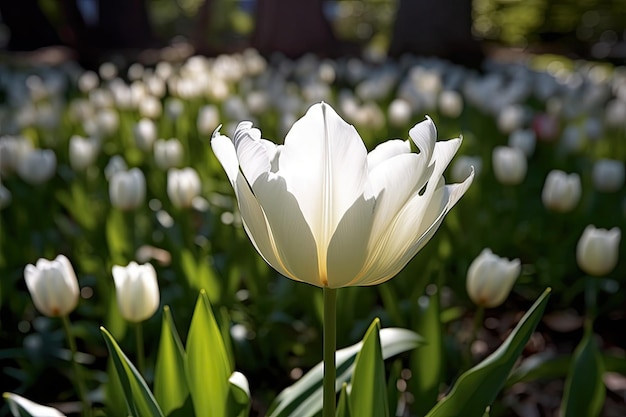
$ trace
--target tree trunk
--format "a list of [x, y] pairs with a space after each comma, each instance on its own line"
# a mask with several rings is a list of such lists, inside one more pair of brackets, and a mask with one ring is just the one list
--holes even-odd
[[447, 59], [453, 62], [478, 68], [483, 58], [483, 54], [480, 44], [472, 35], [472, 0], [443, 0], [439, 1], [423, 0], [400, 0], [395, 20], [392, 37], [388, 53], [392, 57], [398, 57], [408, 53], [423, 56], [434, 56]]
[[263, 54], [267, 55], [276, 52], [280, 52], [291, 58], [295, 58], [307, 53], [313, 53], [323, 56], [334, 56], [336, 52], [336, 41], [330, 24], [323, 13], [322, 0], [295, 1], [291, 0], [258, 0], [256, 7], [256, 25], [252, 40], [252, 46]]

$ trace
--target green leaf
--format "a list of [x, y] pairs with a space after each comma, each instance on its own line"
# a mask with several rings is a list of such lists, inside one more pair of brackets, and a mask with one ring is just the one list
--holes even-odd
[[19, 395], [5, 392], [3, 396], [9, 406], [11, 413], [14, 417], [65, 417], [65, 415], [58, 410], [54, 408], [38, 404]]
[[129, 414], [135, 417], [147, 417], [164, 416], [153, 395], [149, 389], [145, 381], [138, 371], [125, 355], [109, 332], [103, 326], [100, 329], [106, 343], [110, 356], [113, 361], [117, 377], [121, 386], [122, 386]]
[[250, 392], [247, 378], [241, 372], [234, 372], [229, 379], [230, 388], [228, 402], [228, 416], [233, 417], [246, 417], [249, 415], [250, 407]]
[[129, 230], [129, 225], [135, 225], [129, 219], [132, 214], [123, 212], [120, 210], [113, 208], [109, 212], [106, 224], [106, 237], [111, 260], [113, 264], [124, 265], [128, 262], [128, 260], [133, 258], [133, 235], [132, 230]]
[[443, 370], [443, 340], [440, 321], [439, 292], [428, 296], [422, 296], [418, 301], [418, 305], [414, 328], [426, 341], [425, 345], [411, 353], [411, 363], [412, 377], [410, 381], [415, 400], [413, 411], [418, 415], [424, 416], [436, 403], [439, 392], [439, 387]]
[[347, 389], [348, 385], [344, 382], [341, 389], [336, 411], [336, 417], [351, 417], [350, 409], [349, 406]]
[[[273, 402], [267, 414], [268, 417], [308, 417], [313, 416], [322, 409], [322, 395], [323, 363], [320, 362], [295, 383], [281, 392]], [[415, 348], [423, 343], [422, 338], [414, 332], [406, 329], [396, 328], [388, 328], [380, 330], [380, 338], [383, 358], [386, 359]], [[337, 369], [337, 388], [350, 379], [355, 359], [362, 346], [362, 341], [354, 345], [337, 351], [335, 356]]]
[[428, 413], [427, 417], [446, 417], [460, 415], [468, 417], [483, 416], [487, 407], [492, 403], [501, 389], [517, 359], [540, 320], [549, 298], [550, 288], [547, 288], [524, 316], [513, 331], [498, 349], [476, 366], [462, 374], [456, 382], [449, 393]]
[[385, 369], [382, 355], [382, 351], [379, 333], [380, 327], [380, 321], [377, 317], [370, 326], [363, 340], [363, 345], [356, 358], [353, 374], [351, 379], [352, 383], [352, 387], [349, 398], [350, 410], [354, 415], [362, 417], [384, 417], [389, 415], [387, 396]]
[[160, 340], [155, 368], [155, 377], [154, 386], [155, 396], [164, 413], [168, 415], [174, 410], [183, 406], [186, 400], [189, 395], [184, 368], [184, 361], [185, 355], [184, 348], [176, 329], [169, 306], [163, 307], [163, 320]]
[[566, 380], [565, 389], [561, 407], [563, 417], [591, 417], [600, 415], [606, 394], [603, 380], [604, 366], [591, 326], [586, 329], [583, 339], [575, 350], [569, 374]]
[[230, 389], [229, 378], [232, 373], [230, 362], [220, 331], [212, 311], [207, 294], [204, 290], [201, 290], [195, 308], [190, 327], [186, 348], [185, 370], [196, 416], [217, 417], [226, 416], [227, 401]]
[[187, 249], [182, 249], [180, 253], [181, 257], [181, 266], [184, 274], [188, 281], [190, 286], [198, 290], [205, 290], [210, 300], [214, 302], [220, 298], [221, 290], [221, 282], [212, 267], [208, 259], [203, 259], [197, 260], [191, 250]]

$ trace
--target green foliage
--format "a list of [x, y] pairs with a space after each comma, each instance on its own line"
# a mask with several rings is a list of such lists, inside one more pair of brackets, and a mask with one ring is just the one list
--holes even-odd
[[541, 319], [550, 294], [550, 289], [547, 289], [537, 300], [500, 347], [487, 358], [471, 369], [462, 374], [455, 383], [450, 392], [428, 413], [426, 417], [442, 417], [462, 414], [471, 417], [481, 417], [492, 403], [503, 386], [511, 370], [538, 323]]

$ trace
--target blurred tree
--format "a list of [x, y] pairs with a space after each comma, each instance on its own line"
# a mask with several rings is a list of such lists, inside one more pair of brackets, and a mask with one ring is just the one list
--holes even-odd
[[424, 56], [437, 56], [461, 64], [475, 67], [479, 66], [483, 58], [483, 53], [480, 43], [472, 35], [472, 0], [445, 0], [441, 1], [419, 0], [399, 0], [398, 7], [392, 32], [392, 37], [388, 53], [391, 57], [399, 57], [404, 54], [409, 53]]
[[8, 50], [17, 51], [31, 51], [40, 48], [60, 44], [61, 42], [54, 27], [42, 11], [37, 0], [0, 0], [0, 12], [3, 21], [10, 31], [9, 41], [7, 47]]
[[336, 40], [330, 24], [324, 14], [322, 0], [295, 1], [291, 0], [257, 0], [256, 11], [256, 24], [252, 39], [252, 46], [263, 54], [270, 54], [274, 52], [280, 52], [291, 58], [297, 57], [307, 53], [313, 53], [325, 56], [333, 56], [338, 54]]

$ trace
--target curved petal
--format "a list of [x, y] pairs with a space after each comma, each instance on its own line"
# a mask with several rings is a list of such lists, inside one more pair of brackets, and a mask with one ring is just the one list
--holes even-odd
[[257, 180], [253, 186], [255, 194], [265, 215], [272, 240], [271, 242], [277, 260], [288, 276], [318, 286], [327, 286], [326, 267], [320, 270], [318, 257], [321, 250], [326, 250], [326, 246], [318, 250], [315, 239], [308, 224], [303, 216], [299, 206], [299, 202], [287, 188], [285, 180], [280, 176], [264, 174]]
[[333, 288], [339, 288], [344, 286], [358, 275], [362, 269], [368, 257], [368, 244], [373, 226], [374, 214], [374, 209], [377, 204], [375, 198], [365, 199], [362, 195], [348, 210], [338, 226], [328, 246], [327, 263], [328, 287]]
[[251, 122], [241, 122], [237, 127], [235, 132], [233, 141], [240, 167], [245, 177], [250, 184], [254, 184], [258, 177], [262, 174], [270, 171], [271, 166], [270, 161], [270, 156], [267, 150], [268, 148], [267, 141], [261, 142], [261, 131], [253, 127]]
[[436, 145], [437, 133], [436, 128], [431, 118], [427, 116], [427, 119], [417, 124], [411, 129], [409, 131], [409, 135], [420, 151], [420, 152], [427, 161], [430, 161], [433, 154], [433, 151]]
[[224, 169], [234, 189], [239, 171], [239, 163], [234, 145], [230, 138], [219, 133], [219, 131], [215, 131], [211, 140], [211, 147], [218, 160]]
[[410, 143], [406, 140], [395, 139], [386, 141], [376, 146], [367, 156], [368, 168], [370, 172], [381, 163], [391, 158], [401, 154], [411, 153]]
[[[338, 224], [346, 212], [362, 193], [367, 176], [367, 151], [355, 128], [342, 120], [330, 106], [322, 103], [312, 106], [303, 118], [297, 121], [288, 133], [279, 158], [279, 174], [285, 178], [287, 188], [299, 203], [303, 215], [309, 225], [319, 248], [326, 248]], [[325, 254], [319, 254], [321, 265], [325, 265]]]

